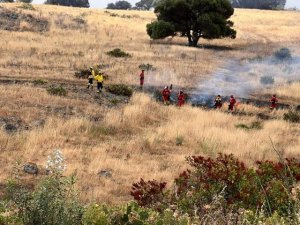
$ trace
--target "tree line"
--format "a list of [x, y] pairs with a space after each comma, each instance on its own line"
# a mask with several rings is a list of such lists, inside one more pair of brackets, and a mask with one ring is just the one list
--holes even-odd
[[[263, 9], [272, 10], [277, 9], [284, 9], [286, 2], [286, 0], [228, 0], [232, 5], [235, 8], [242, 8]], [[125, 10], [129, 9], [144, 10], [149, 10], [152, 8], [154, 8], [160, 3], [166, 2], [166, 0], [142, 0], [136, 3], [133, 7], [128, 1], [124, 0], [119, 0], [114, 3], [110, 3], [107, 5], [107, 9]]]
[[[286, 2], [286, 0], [228, 0], [234, 8], [241, 8], [264, 9], [271, 10], [276, 9], [284, 9]], [[156, 7], [159, 2], [164, 2], [167, 0], [141, 0], [133, 6], [128, 1], [124, 0], [119, 0], [114, 3], [110, 3], [107, 5], [107, 9], [125, 10], [129, 9], [138, 10], [149, 10]], [[89, 0], [45, 0], [45, 4], [59, 5], [66, 6], [79, 7], [83, 7], [87, 8], [90, 7]], [[0, 2], [14, 2], [16, 1], [21, 2], [30, 3], [34, 0], [0, 0]]]

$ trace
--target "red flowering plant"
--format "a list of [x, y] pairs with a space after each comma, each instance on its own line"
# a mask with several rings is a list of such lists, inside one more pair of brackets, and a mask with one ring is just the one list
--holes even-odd
[[281, 216], [287, 216], [291, 217], [295, 216], [296, 208], [298, 207], [300, 192], [295, 191], [295, 185], [300, 179], [300, 162], [295, 159], [286, 159], [280, 162], [266, 161], [260, 161], [256, 163], [256, 168], [251, 168], [247, 167], [239, 160], [232, 155], [220, 154], [215, 158], [199, 156], [190, 156], [185, 159], [192, 168], [183, 172], [175, 179], [174, 186], [174, 191], [166, 191], [166, 183], [162, 182], [141, 180], [140, 182], [133, 184], [131, 194], [141, 207], [151, 207], [157, 210], [161, 210], [171, 205], [176, 206], [176, 209], [183, 213], [200, 216], [205, 215], [217, 198], [222, 199], [222, 210], [226, 215], [226, 212], [237, 213], [240, 209], [251, 210], [255, 212], [260, 208], [267, 216], [271, 216], [275, 211]]
[[131, 192], [130, 193], [140, 206], [145, 207], [152, 208], [156, 210], [161, 211], [165, 208], [167, 204], [166, 199], [167, 194], [166, 187], [166, 182], [159, 182], [155, 180], [149, 181], [144, 181], [142, 178], [140, 181], [133, 184], [131, 188]]

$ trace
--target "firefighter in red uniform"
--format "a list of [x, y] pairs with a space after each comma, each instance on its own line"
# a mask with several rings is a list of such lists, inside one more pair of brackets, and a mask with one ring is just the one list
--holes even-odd
[[271, 102], [270, 109], [273, 110], [277, 108], [278, 99], [277, 98], [275, 94], [274, 94], [271, 99], [270, 102]]
[[236, 100], [232, 94], [229, 101], [229, 105], [228, 109], [232, 111], [234, 110], [234, 107], [236, 103]]
[[144, 77], [145, 79], [144, 75], [144, 71], [143, 69], [140, 75], [140, 84], [141, 90], [143, 88], [144, 82]]
[[215, 107], [216, 109], [220, 109], [222, 106], [222, 99], [220, 95], [218, 95], [215, 99]]
[[183, 106], [185, 102], [185, 98], [184, 93], [181, 89], [178, 95], [178, 105], [179, 107]]
[[165, 105], [169, 105], [170, 101], [170, 95], [171, 93], [167, 85], [162, 92], [163, 100]]

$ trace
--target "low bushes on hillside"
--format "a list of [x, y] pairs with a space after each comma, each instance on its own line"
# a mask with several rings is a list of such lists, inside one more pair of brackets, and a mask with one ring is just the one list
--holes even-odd
[[108, 91], [113, 94], [118, 95], [120, 95], [130, 97], [132, 96], [133, 92], [132, 88], [130, 88], [130, 87], [123, 84], [112, 84], [107, 87], [107, 91]]
[[23, 184], [19, 169], [17, 165], [13, 172], [15, 177], [9, 181], [8, 186], [7, 199], [10, 200], [10, 205], [0, 203], [0, 213], [11, 212], [0, 215], [0, 224], [70, 225], [157, 225], [232, 224], [299, 224], [298, 214], [300, 207], [300, 192], [296, 184], [300, 179], [300, 161], [295, 159], [283, 159], [279, 162], [267, 161], [256, 161], [256, 168], [250, 168], [233, 156], [221, 154], [215, 159], [198, 156], [192, 156], [185, 158], [192, 169], [185, 171], [178, 176], [172, 189], [164, 182], [140, 180], [132, 186], [131, 194], [136, 201], [121, 206], [112, 206], [92, 204], [85, 207], [79, 201], [74, 187], [75, 176], [67, 177], [62, 175], [65, 164], [60, 152], [52, 154], [47, 163], [50, 174], [42, 180], [34, 190], [27, 189]]
[[47, 91], [49, 94], [54, 95], [61, 96], [65, 96], [67, 95], [67, 91], [64, 87], [60, 86], [52, 86], [48, 88]]
[[106, 54], [112, 57], [120, 58], [124, 58], [131, 57], [131, 55], [130, 54], [125, 52], [122, 50], [118, 48], [114, 49], [110, 51], [109, 50]]
[[285, 120], [289, 122], [296, 123], [300, 123], [300, 113], [296, 111], [290, 110], [286, 113], [284, 113], [283, 118]]
[[160, 211], [166, 210], [170, 205], [174, 205], [177, 211], [183, 214], [187, 213], [191, 217], [197, 216], [200, 218], [206, 218], [208, 213], [212, 213], [211, 209], [214, 208], [214, 212], [218, 211], [223, 212], [219, 216], [223, 215], [223, 219], [233, 217], [237, 220], [242, 216], [240, 212], [245, 210], [258, 216], [257, 212], [261, 213], [266, 217], [271, 217], [276, 213], [281, 217], [288, 218], [291, 222], [298, 219], [297, 214], [299, 207], [299, 195], [300, 193], [295, 184], [300, 180], [300, 161], [295, 159], [287, 159], [281, 162], [263, 161], [256, 162], [256, 168], [247, 168], [244, 163], [240, 161], [232, 155], [226, 155], [220, 154], [216, 159], [199, 156], [195, 156], [187, 157], [187, 162], [194, 169], [184, 171], [175, 180], [175, 184], [174, 191], [166, 189], [165, 183], [159, 183], [156, 181], [143, 181], [133, 184], [131, 194], [140, 206], [154, 208]]

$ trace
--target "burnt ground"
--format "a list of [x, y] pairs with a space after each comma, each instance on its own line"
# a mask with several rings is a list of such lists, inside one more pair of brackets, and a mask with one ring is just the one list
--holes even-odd
[[[103, 93], [96, 93], [96, 87], [92, 90], [86, 88], [86, 80], [79, 79], [77, 80], [63, 80], [53, 79], [49, 80], [23, 79], [6, 76], [1, 76], [0, 81], [0, 85], [4, 86], [17, 85], [25, 85], [34, 88], [41, 88], [46, 90], [53, 86], [61, 86], [67, 91], [67, 95], [63, 98], [81, 101], [85, 103], [89, 103], [101, 106], [104, 108], [112, 108], [121, 107], [129, 101], [129, 97], [112, 94], [105, 89], [105, 83]], [[71, 105], [50, 105], [37, 104], [31, 105], [29, 104], [25, 107], [32, 107], [37, 111], [39, 111], [41, 116], [37, 119], [26, 122], [16, 115], [8, 115], [0, 117], [0, 126], [8, 133], [12, 133], [23, 130], [29, 130], [34, 128], [43, 126], [48, 116], [54, 116], [62, 118], [68, 118], [74, 116], [87, 118], [92, 121], [100, 121], [103, 116], [99, 114], [88, 113], [82, 108], [75, 107]], [[214, 96], [195, 96], [191, 89], [191, 93], [187, 93], [186, 97], [186, 101], [193, 106], [202, 108], [206, 110], [213, 110], [213, 104]], [[253, 105], [257, 107], [269, 109], [269, 96], [261, 96], [257, 95], [250, 98], [237, 98], [240, 103]], [[266, 114], [241, 111], [237, 111], [232, 113], [241, 116], [245, 116], [256, 117], [263, 120], [274, 119], [279, 119]], [[150, 95], [158, 101], [162, 101], [160, 93], [163, 87], [146, 86], [142, 91]], [[171, 98], [172, 104], [176, 104], [177, 94], [181, 87], [174, 87]], [[292, 106], [288, 101], [283, 99], [277, 108], [284, 109], [288, 109]], [[137, 86], [130, 86], [134, 91], [139, 92], [142, 90]], [[300, 105], [292, 105], [299, 111], [300, 111]], [[230, 97], [223, 97], [224, 102], [228, 101]]]

